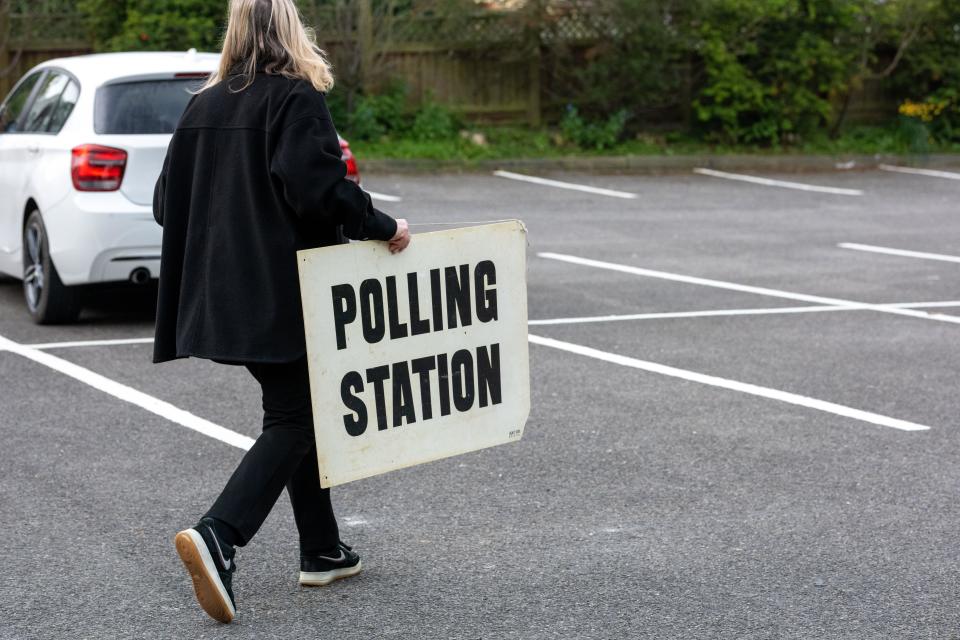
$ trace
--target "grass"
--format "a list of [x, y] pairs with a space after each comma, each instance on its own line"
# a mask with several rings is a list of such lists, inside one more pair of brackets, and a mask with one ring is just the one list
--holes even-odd
[[748, 153], [769, 155], [788, 154], [908, 154], [942, 152], [960, 152], [960, 143], [934, 144], [915, 131], [896, 124], [889, 126], [864, 126], [851, 128], [835, 140], [825, 135], [790, 146], [772, 147], [709, 144], [688, 135], [678, 133], [658, 134], [644, 134], [607, 149], [582, 149], [563, 141], [555, 131], [511, 126], [470, 128], [469, 134], [482, 134], [486, 144], [478, 144], [465, 135], [437, 141], [423, 141], [385, 137], [376, 141], [351, 140], [351, 148], [361, 159], [396, 159], [458, 161], [468, 164], [479, 161], [526, 158], [555, 158], [571, 156], [675, 155]]

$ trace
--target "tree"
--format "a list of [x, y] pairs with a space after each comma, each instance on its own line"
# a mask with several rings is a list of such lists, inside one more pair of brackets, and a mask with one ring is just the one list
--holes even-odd
[[932, 30], [936, 31], [942, 7], [956, 0], [899, 0], [892, 2], [877, 2], [873, 0], [853, 0], [848, 4], [853, 18], [849, 29], [840, 45], [853, 52], [852, 62], [845, 88], [842, 92], [839, 109], [831, 130], [831, 136], [837, 136], [845, 121], [852, 95], [863, 88], [868, 81], [884, 81], [889, 87], [892, 83], [888, 81], [900, 67], [906, 55], [914, 48], [919, 38]]
[[920, 110], [922, 126], [931, 137], [942, 142], [960, 141], [960, 0], [939, 0], [930, 7], [927, 17], [919, 26], [911, 45], [905, 52], [895, 73], [890, 76], [889, 86], [896, 96], [905, 102], [901, 107], [901, 114], [908, 115], [912, 107]]
[[692, 46], [690, 20], [697, 14], [698, 0], [602, 0], [593, 2], [546, 8], [541, 17], [541, 28], [547, 40], [551, 92], [553, 101], [575, 105], [580, 113], [590, 119], [602, 118], [623, 111], [644, 120], [670, 109], [685, 109], [689, 99], [687, 88], [689, 52]]
[[709, 0], [698, 30], [700, 39], [697, 45], [705, 76], [693, 103], [701, 129], [707, 138], [721, 142], [773, 145], [796, 142], [823, 129], [831, 119], [833, 101], [848, 85], [854, 52], [846, 43], [856, 16], [852, 3], [829, 0]]
[[222, 34], [226, 3], [221, 0], [78, 0], [78, 8], [84, 16], [87, 27], [94, 39], [95, 48], [99, 51], [164, 50], [185, 50], [191, 48], [202, 50], [218, 50]]

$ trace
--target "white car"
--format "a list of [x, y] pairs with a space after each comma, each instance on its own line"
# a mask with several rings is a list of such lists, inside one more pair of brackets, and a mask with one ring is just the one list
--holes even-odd
[[[99, 54], [57, 59], [40, 64], [25, 75], [0, 106], [0, 272], [23, 280], [27, 308], [35, 321], [42, 324], [73, 321], [82, 306], [82, 285], [126, 281], [142, 285], [159, 276], [161, 232], [152, 215], [153, 191], [170, 139], [193, 90], [217, 67], [220, 55], [188, 51]], [[345, 142], [340, 143], [352, 178], [359, 182], [354, 161]]]

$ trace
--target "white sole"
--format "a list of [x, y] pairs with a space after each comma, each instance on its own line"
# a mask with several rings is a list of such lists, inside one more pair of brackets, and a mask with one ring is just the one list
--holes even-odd
[[304, 586], [325, 586], [337, 580], [349, 577], [360, 573], [362, 569], [362, 561], [359, 561], [355, 566], [323, 572], [307, 572], [301, 571], [299, 577], [299, 583]]
[[178, 533], [175, 538], [175, 546], [180, 557], [192, 580], [198, 603], [209, 616], [222, 623], [229, 623], [234, 619], [236, 612], [231, 600], [220, 578], [215, 564], [200, 533], [193, 529], [187, 529]]

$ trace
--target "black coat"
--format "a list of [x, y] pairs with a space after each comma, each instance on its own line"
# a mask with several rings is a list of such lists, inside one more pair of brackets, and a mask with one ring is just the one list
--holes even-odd
[[172, 138], [154, 196], [153, 212], [163, 231], [154, 362], [193, 356], [229, 362], [283, 362], [297, 359], [306, 353], [296, 257], [296, 250], [347, 242], [344, 238], [389, 240], [396, 233], [396, 221], [373, 207], [369, 196], [346, 178], [338, 138], [322, 94], [306, 82], [258, 72], [252, 85], [241, 92], [230, 92], [225, 81], [193, 97]]

